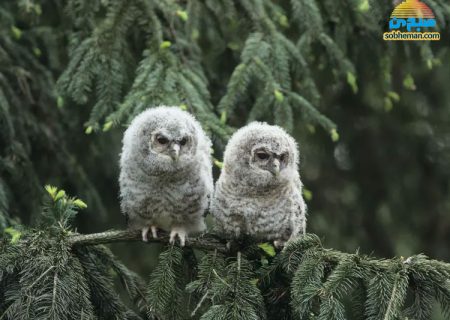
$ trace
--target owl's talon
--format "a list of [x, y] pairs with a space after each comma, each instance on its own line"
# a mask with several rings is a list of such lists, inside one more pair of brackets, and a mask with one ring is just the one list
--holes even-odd
[[274, 247], [278, 249], [283, 249], [284, 245], [285, 247], [286, 241], [282, 240], [275, 240], [274, 242], [273, 240]]
[[144, 242], [148, 242], [148, 237], [149, 227], [144, 227], [142, 230], [142, 239]]
[[157, 227], [155, 226], [151, 226], [152, 237], [155, 239], [159, 238], [158, 237], [157, 232]]
[[178, 236], [180, 240], [180, 244], [183, 248], [185, 245], [186, 241], [186, 237], [185, 233], [184, 235], [180, 235], [180, 233]]
[[172, 229], [169, 240], [170, 244], [174, 244], [176, 240], [176, 237], [177, 235], [180, 241], [180, 246], [183, 247], [185, 246], [186, 240], [186, 235], [187, 237], [186, 230], [174, 228], [176, 229]]

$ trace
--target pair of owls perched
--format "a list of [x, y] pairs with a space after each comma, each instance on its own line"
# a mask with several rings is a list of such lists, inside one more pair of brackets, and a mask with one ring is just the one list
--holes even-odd
[[277, 246], [305, 231], [306, 217], [306, 208], [301, 192], [302, 185], [297, 168], [299, 155], [295, 140], [279, 127], [257, 122], [252, 123], [235, 132], [225, 149], [223, 169], [214, 189], [210, 151], [212, 143], [199, 124], [192, 115], [176, 107], [161, 106], [144, 111], [134, 119], [124, 135], [120, 164], [121, 170], [120, 177], [121, 207], [127, 218], [130, 228], [142, 230], [142, 239], [147, 242], [149, 231], [155, 239], [159, 228], [170, 232], [170, 242], [174, 244], [177, 235], [183, 247], [188, 234], [203, 232], [206, 227], [203, 220], [204, 212], [209, 208], [214, 218], [216, 232], [229, 239], [250, 236], [260, 240], [273, 240]]

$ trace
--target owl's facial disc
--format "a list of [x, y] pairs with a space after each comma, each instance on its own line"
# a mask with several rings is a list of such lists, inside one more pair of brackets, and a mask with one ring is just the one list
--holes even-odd
[[180, 138], [175, 138], [163, 133], [159, 132], [152, 135], [151, 146], [151, 151], [164, 156], [170, 157], [173, 162], [178, 162], [181, 155], [187, 152], [189, 139], [186, 135]]
[[287, 165], [287, 153], [283, 153], [279, 154], [270, 151], [264, 148], [258, 148], [253, 151], [252, 161], [252, 165], [260, 169], [270, 172], [274, 177], [279, 177], [280, 173]]

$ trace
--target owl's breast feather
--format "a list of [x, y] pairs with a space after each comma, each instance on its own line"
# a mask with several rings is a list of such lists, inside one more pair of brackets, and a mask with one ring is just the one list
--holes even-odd
[[226, 203], [222, 208], [226, 211], [223, 216], [228, 216], [228, 224], [234, 228], [239, 227], [240, 233], [263, 239], [274, 239], [280, 237], [291, 229], [291, 219], [297, 207], [293, 203], [294, 194], [290, 188], [286, 188], [283, 192], [272, 195], [266, 195], [259, 197], [245, 197], [241, 195], [229, 195], [223, 199]]

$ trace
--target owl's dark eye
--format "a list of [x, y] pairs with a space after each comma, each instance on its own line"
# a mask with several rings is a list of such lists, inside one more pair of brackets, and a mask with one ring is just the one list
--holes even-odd
[[257, 158], [259, 158], [261, 160], [265, 160], [269, 158], [269, 155], [267, 153], [263, 152], [257, 152], [256, 154]]
[[159, 144], [164, 145], [168, 143], [169, 141], [166, 137], [162, 136], [159, 136], [155, 139], [157, 140]]
[[280, 161], [283, 162], [285, 162], [287, 158], [287, 155], [286, 154], [282, 154], [280, 157]]
[[180, 141], [180, 145], [183, 146], [187, 143], [187, 138], [182, 138]]

